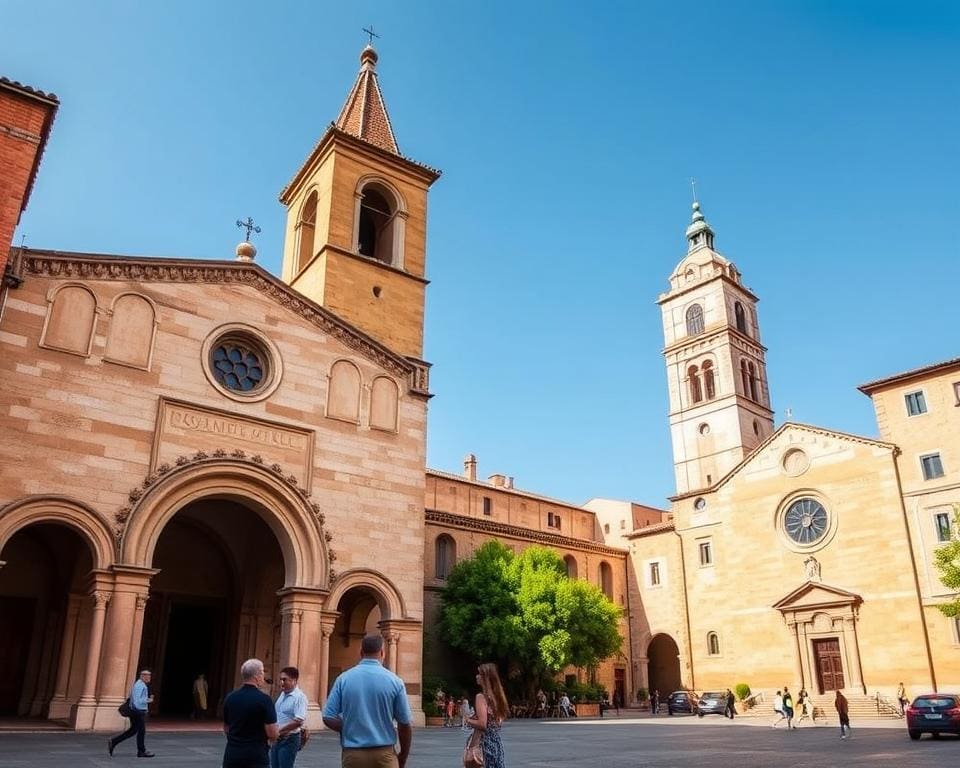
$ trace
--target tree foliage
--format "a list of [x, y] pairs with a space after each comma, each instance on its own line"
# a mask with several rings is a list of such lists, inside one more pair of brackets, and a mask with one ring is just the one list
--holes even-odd
[[951, 602], [938, 605], [939, 610], [945, 615], [952, 618], [960, 616], [960, 539], [956, 534], [960, 526], [960, 504], [954, 506], [954, 512], [953, 527], [954, 535], [951, 540], [935, 550], [934, 555], [934, 563], [939, 572], [942, 583], [957, 594]]
[[569, 665], [582, 667], [595, 665], [618, 650], [622, 641], [617, 629], [620, 611], [597, 587], [581, 580], [569, 579], [563, 562], [555, 552], [543, 547], [530, 547], [517, 556], [499, 541], [493, 540], [480, 547], [472, 558], [458, 563], [450, 574], [442, 594], [441, 633], [450, 645], [466, 652], [478, 660], [496, 660], [502, 667], [516, 670], [528, 681], [558, 672]]

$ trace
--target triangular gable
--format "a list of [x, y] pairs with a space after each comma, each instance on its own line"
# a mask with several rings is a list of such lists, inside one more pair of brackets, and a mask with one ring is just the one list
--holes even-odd
[[20, 259], [22, 273], [48, 277], [114, 281], [228, 284], [242, 284], [250, 286], [382, 368], [408, 381], [412, 393], [428, 396], [428, 363], [399, 355], [327, 309], [301, 294], [256, 264], [247, 262], [135, 257], [23, 249]]
[[772, 607], [785, 613], [793, 611], [834, 607], [845, 605], [857, 605], [862, 602], [862, 598], [855, 593], [815, 581], [807, 581], [774, 604]]
[[835, 438], [842, 441], [856, 442], [862, 444], [894, 450], [899, 450], [895, 444], [881, 441], [861, 436], [801, 423], [787, 422], [765, 439], [749, 454], [738, 464], [711, 486], [692, 490], [688, 492], [670, 497], [671, 502], [705, 494], [718, 490], [762, 454], [765, 449], [773, 443], [782, 435], [789, 431], [800, 431]]

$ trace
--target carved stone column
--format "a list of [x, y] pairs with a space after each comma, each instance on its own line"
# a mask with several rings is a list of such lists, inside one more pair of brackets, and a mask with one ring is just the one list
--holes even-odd
[[76, 636], [81, 605], [84, 596], [76, 594], [69, 594], [60, 648], [60, 654], [53, 696], [51, 700], [48, 715], [48, 719], [63, 719], [68, 717], [70, 712], [70, 704], [67, 700], [67, 692], [71, 670], [74, 661]]
[[[131, 646], [135, 646], [139, 649], [143, 628], [145, 609], [149, 598], [148, 594], [145, 593], [136, 595], [135, 602], [135, 611], [130, 633], [130, 640]], [[135, 657], [132, 653], [128, 659], [126, 679], [131, 681], [138, 677], [139, 673], [137, 666], [139, 659], [139, 651]]]
[[800, 640], [798, 623], [795, 618], [791, 618], [788, 622], [793, 638], [794, 652], [794, 674], [795, 678], [799, 683], [800, 688], [804, 688], [804, 679], [802, 661]]
[[391, 671], [397, 674], [398, 664], [398, 646], [400, 638], [400, 633], [395, 631], [384, 631], [382, 634], [386, 646], [385, 651], [385, 665]]
[[100, 667], [107, 607], [112, 597], [111, 593], [106, 591], [97, 591], [90, 596], [93, 601], [93, 613], [81, 695], [75, 708], [74, 727], [78, 730], [86, 730], [92, 728], [96, 705], [97, 683]]
[[322, 611], [320, 617], [320, 662], [319, 687], [317, 699], [320, 704], [321, 708], [325, 705], [331, 682], [329, 678], [330, 644], [330, 640], [333, 633], [338, 613], [330, 611]]
[[854, 616], [850, 615], [843, 618], [843, 626], [844, 642], [847, 652], [850, 677], [850, 687], [855, 689], [859, 693], [865, 693], [865, 688], [862, 678], [860, 657]]

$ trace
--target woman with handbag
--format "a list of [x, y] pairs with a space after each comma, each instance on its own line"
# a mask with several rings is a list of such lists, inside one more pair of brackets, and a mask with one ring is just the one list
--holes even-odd
[[464, 768], [505, 768], [505, 760], [500, 731], [500, 727], [508, 712], [508, 703], [500, 681], [496, 665], [491, 662], [478, 666], [476, 680], [482, 691], [476, 695], [474, 716], [467, 718], [467, 724], [474, 729], [464, 750]]

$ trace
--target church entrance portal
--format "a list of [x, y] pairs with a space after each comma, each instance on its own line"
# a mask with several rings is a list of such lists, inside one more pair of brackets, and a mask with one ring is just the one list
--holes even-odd
[[[88, 577], [93, 567], [91, 550], [77, 533], [65, 525], [36, 522], [16, 532], [7, 543], [0, 555], [5, 564], [0, 570], [0, 670], [0, 716], [41, 716], [66, 717], [69, 713], [68, 700], [79, 698], [85, 660], [83, 652], [92, 614]], [[61, 705], [50, 707], [55, 696]]]
[[814, 639], [813, 645], [819, 693], [843, 689], [845, 685], [840, 644], [838, 638]]
[[264, 661], [268, 677], [277, 678], [279, 633], [279, 599], [276, 592], [284, 585], [284, 565], [280, 548], [270, 528], [254, 511], [234, 501], [212, 499], [194, 502], [177, 513], [164, 528], [158, 540], [152, 566], [160, 571], [151, 581], [141, 645], [139, 667], [153, 669], [154, 712], [163, 716], [186, 718], [194, 711], [193, 684], [199, 674], [204, 674], [209, 688], [205, 717], [216, 717], [224, 696], [236, 685], [240, 662], [255, 655]]
[[340, 673], [358, 663], [360, 659], [360, 643], [364, 635], [378, 633], [382, 616], [377, 594], [366, 587], [355, 587], [346, 591], [341, 598], [337, 607], [338, 615], [331, 638], [328, 684], [329, 689]]
[[681, 678], [678, 647], [673, 638], [665, 634], [658, 634], [651, 641], [647, 651], [648, 663], [649, 687], [650, 691], [658, 690], [663, 702], [668, 694], [681, 688]]

